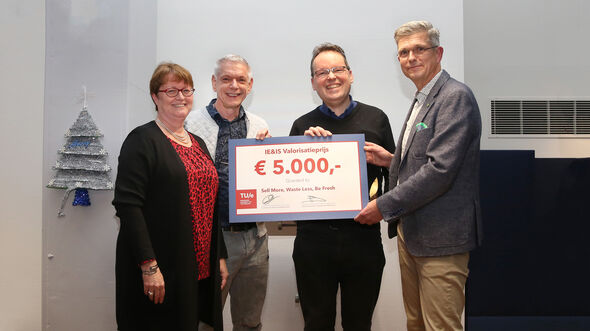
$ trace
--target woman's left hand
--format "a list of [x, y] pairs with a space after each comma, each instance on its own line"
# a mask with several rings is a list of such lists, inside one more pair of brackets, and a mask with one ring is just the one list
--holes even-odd
[[159, 304], [163, 303], [165, 294], [165, 285], [164, 278], [158, 267], [155, 273], [151, 274], [145, 274], [144, 272], [148, 270], [150, 266], [158, 265], [155, 260], [150, 262], [146, 263], [141, 266], [142, 272], [143, 284], [144, 290], [144, 294], [155, 304]]
[[225, 287], [229, 273], [227, 268], [226, 261], [225, 259], [220, 259], [219, 263], [220, 267], [221, 285], [221, 287], [222, 291], [224, 287]]

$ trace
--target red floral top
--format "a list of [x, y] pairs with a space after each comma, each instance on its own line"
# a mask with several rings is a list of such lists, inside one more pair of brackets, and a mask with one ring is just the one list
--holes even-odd
[[203, 151], [196, 140], [191, 135], [192, 147], [186, 147], [179, 144], [170, 139], [175, 149], [185, 166], [189, 188], [190, 204], [193, 223], [193, 237], [198, 269], [198, 279], [200, 280], [210, 276], [210, 254], [212, 223], [213, 216], [218, 187], [218, 178], [216, 170], [212, 161]]

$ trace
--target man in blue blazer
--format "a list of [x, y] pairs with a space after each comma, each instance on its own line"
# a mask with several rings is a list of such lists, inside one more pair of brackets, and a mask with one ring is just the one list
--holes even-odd
[[468, 273], [469, 251], [481, 244], [482, 234], [479, 195], [479, 159], [481, 128], [481, 119], [476, 99], [468, 87], [452, 78], [441, 67], [443, 48], [439, 46], [439, 32], [431, 23], [424, 21], [412, 21], [401, 26], [395, 33], [398, 50], [398, 57], [403, 73], [415, 84], [417, 91], [400, 136], [399, 143], [393, 156], [377, 145], [369, 144], [365, 147], [368, 161], [379, 165], [390, 164], [390, 191], [368, 204], [355, 219], [359, 223], [372, 224], [384, 219], [388, 224], [389, 238], [398, 235], [398, 249], [402, 282], [402, 289], [408, 330], [462, 330], [461, 317], [465, 301], [464, 288]]

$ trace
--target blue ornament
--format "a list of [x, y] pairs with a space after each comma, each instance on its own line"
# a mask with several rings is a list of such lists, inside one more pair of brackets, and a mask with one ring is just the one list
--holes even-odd
[[88, 190], [84, 188], [79, 188], [75, 190], [75, 196], [73, 202], [73, 206], [79, 205], [83, 206], [87, 206], [91, 205]]

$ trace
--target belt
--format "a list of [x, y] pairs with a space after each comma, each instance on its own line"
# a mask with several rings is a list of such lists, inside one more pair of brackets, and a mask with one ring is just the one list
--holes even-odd
[[252, 228], [256, 227], [256, 223], [234, 223], [236, 224], [231, 224], [227, 226], [222, 226], [223, 231], [237, 232], [241, 232], [246, 231]]

